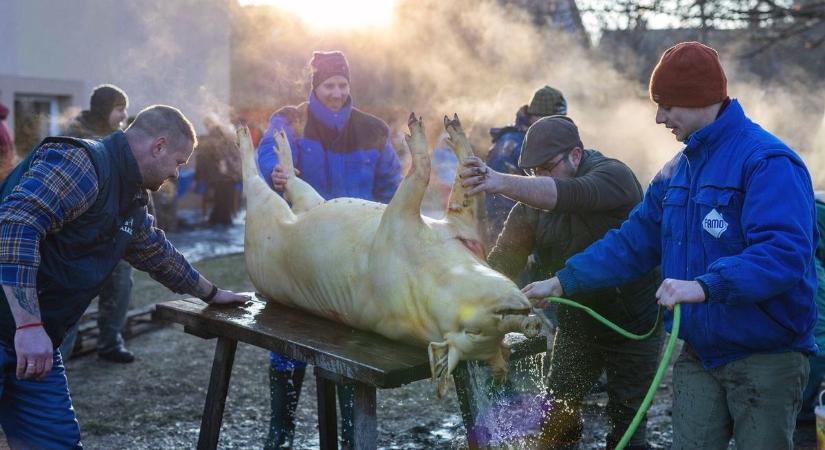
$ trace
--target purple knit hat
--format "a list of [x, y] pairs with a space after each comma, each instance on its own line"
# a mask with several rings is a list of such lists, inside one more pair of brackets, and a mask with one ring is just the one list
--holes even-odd
[[323, 52], [315, 51], [310, 62], [312, 81], [312, 90], [329, 78], [336, 75], [343, 75], [349, 82], [350, 76], [348, 63], [344, 54], [340, 51]]

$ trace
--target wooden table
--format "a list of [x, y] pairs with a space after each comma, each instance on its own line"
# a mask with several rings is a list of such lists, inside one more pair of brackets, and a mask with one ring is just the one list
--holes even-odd
[[[217, 446], [236, 348], [239, 341], [307, 362], [315, 367], [320, 443], [321, 449], [338, 449], [335, 392], [335, 382], [350, 382], [355, 386], [354, 407], [354, 445], [356, 449], [375, 449], [377, 437], [376, 388], [393, 388], [431, 377], [426, 349], [415, 347], [369, 332], [354, 329], [346, 325], [255, 297], [246, 307], [224, 307], [208, 306], [198, 299], [177, 300], [158, 304], [153, 318], [184, 325], [184, 332], [206, 339], [217, 338], [216, 347], [197, 448], [201, 450], [213, 449]], [[546, 340], [540, 336], [514, 346], [512, 359], [546, 351]], [[460, 402], [466, 404], [468, 390], [456, 387]], [[465, 414], [464, 421], [469, 431], [472, 426], [472, 419]]]

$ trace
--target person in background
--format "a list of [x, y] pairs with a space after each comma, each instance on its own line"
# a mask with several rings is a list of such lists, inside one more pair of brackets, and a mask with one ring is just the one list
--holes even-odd
[[241, 166], [240, 155], [236, 148], [234, 134], [228, 126], [223, 124], [217, 114], [212, 113], [207, 115], [203, 122], [208, 134], [199, 138], [198, 151], [196, 158], [196, 180], [205, 186], [203, 197], [204, 203], [203, 208], [205, 213], [207, 203], [211, 202], [208, 223], [212, 225], [228, 226], [232, 224], [232, 218], [235, 211], [235, 186], [241, 179]]
[[[561, 91], [549, 86], [544, 86], [535, 92], [529, 104], [521, 106], [517, 111], [514, 124], [502, 127], [489, 129], [492, 140], [492, 145], [487, 153], [486, 164], [490, 169], [503, 174], [520, 175], [526, 174], [517, 164], [522, 150], [522, 146], [527, 129], [540, 118], [555, 115], [567, 115], [567, 103]], [[488, 193], [486, 200], [486, 238], [489, 248], [491, 248], [502, 229], [508, 214], [516, 202], [500, 194]]]
[[[348, 197], [388, 203], [401, 182], [400, 162], [390, 143], [389, 127], [383, 121], [354, 107], [350, 89], [350, 69], [345, 55], [339, 51], [314, 53], [310, 62], [312, 88], [308, 101], [300, 105], [283, 107], [271, 116], [268, 128], [257, 149], [257, 160], [261, 175], [276, 192], [284, 191], [287, 180], [274, 151], [274, 132], [284, 130], [292, 148], [294, 165], [300, 177], [309, 184], [325, 199]], [[294, 419], [306, 366], [303, 362], [272, 352], [270, 369], [271, 411], [270, 429], [265, 445], [266, 449], [291, 447], [294, 434]], [[353, 385], [338, 384], [338, 393], [341, 412], [343, 448], [351, 448], [353, 441]]]
[[[133, 282], [133, 267], [124, 261], [120, 261], [110, 276], [105, 280], [98, 299], [98, 311], [97, 320], [99, 332], [97, 340], [97, 354], [102, 359], [117, 363], [129, 363], [134, 361], [134, 354], [126, 348], [121, 332], [125, 324], [130, 301]], [[120, 129], [128, 116], [128, 97], [123, 90], [113, 84], [105, 84], [94, 87], [90, 99], [90, 108], [81, 112], [62, 133], [66, 136], [87, 139], [97, 139], [107, 136]], [[75, 346], [79, 322], [68, 331], [61, 345], [60, 350], [64, 360], [69, 359]]]
[[825, 379], [825, 239], [821, 238], [825, 235], [825, 198], [819, 196], [815, 201], [817, 230], [820, 236], [814, 261], [816, 266], [817, 284], [815, 298], [818, 314], [814, 334], [819, 352], [809, 356], [810, 370], [809, 380], [802, 394], [802, 407], [797, 421], [808, 422], [815, 420], [814, 410], [818, 403], [818, 397]]
[[14, 142], [11, 136], [11, 133], [6, 122], [10, 110], [0, 102], [0, 182], [2, 182], [13, 168], [15, 159], [15, 151]]

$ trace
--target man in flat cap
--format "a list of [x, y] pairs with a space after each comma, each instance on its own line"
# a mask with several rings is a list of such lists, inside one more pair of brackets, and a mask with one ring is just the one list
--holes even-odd
[[[657, 104], [656, 123], [665, 125], [685, 147], [653, 178], [643, 201], [621, 228], [570, 259], [554, 278], [526, 286], [524, 290], [529, 297], [542, 298], [551, 295], [576, 296], [587, 290], [614, 286], [634, 280], [659, 264], [664, 278], [656, 294], [659, 303], [669, 308], [681, 303], [681, 326], [678, 334], [685, 344], [673, 368], [673, 449], [727, 449], [732, 436], [738, 449], [793, 449], [793, 432], [809, 370], [807, 356], [817, 351], [813, 332], [817, 316], [814, 295], [817, 286], [814, 256], [818, 238], [811, 178], [799, 155], [777, 138], [747, 118], [738, 100], [728, 98], [726, 78], [716, 50], [697, 42], [682, 42], [665, 51], [650, 78], [650, 97]], [[665, 314], [665, 329], [672, 330], [672, 314]]]
[[[529, 175], [525, 176], [503, 174], [493, 170], [476, 158], [465, 160], [461, 176], [469, 194], [484, 192], [499, 194], [518, 202], [511, 211], [487, 260], [493, 268], [512, 278], [520, 272], [533, 252], [538, 253], [539, 275], [547, 278], [563, 267], [566, 260], [600, 238], [608, 231], [620, 225], [643, 196], [642, 188], [632, 171], [621, 161], [607, 157], [595, 150], [585, 150], [575, 124], [568, 116], [555, 115], [538, 120], [528, 128], [518, 165]], [[623, 338], [580, 310], [560, 305], [557, 313], [559, 323], [554, 340], [548, 384], [548, 394], [553, 403], [545, 430], [553, 430], [555, 434], [545, 436], [545, 448], [567, 448], [581, 438], [581, 403], [604, 371], [607, 375], [608, 402], [606, 410], [612, 427], [607, 437], [608, 449], [615, 445], [631, 422], [655, 373], [663, 335], [659, 327], [648, 340], [636, 341]], [[654, 327], [657, 313], [654, 296], [659, 277], [652, 267], [644, 277], [621, 287], [574, 296], [574, 300], [595, 309], [615, 323], [635, 333], [642, 334]], [[644, 423], [637, 431], [627, 449], [647, 449]]]

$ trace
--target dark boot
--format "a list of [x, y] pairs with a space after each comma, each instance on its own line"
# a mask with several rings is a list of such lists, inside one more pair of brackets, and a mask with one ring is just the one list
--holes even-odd
[[304, 368], [287, 371], [279, 371], [270, 366], [269, 371], [271, 399], [271, 412], [269, 433], [264, 446], [264, 450], [285, 449], [291, 449], [294, 437], [295, 423], [295, 414], [305, 373]]

